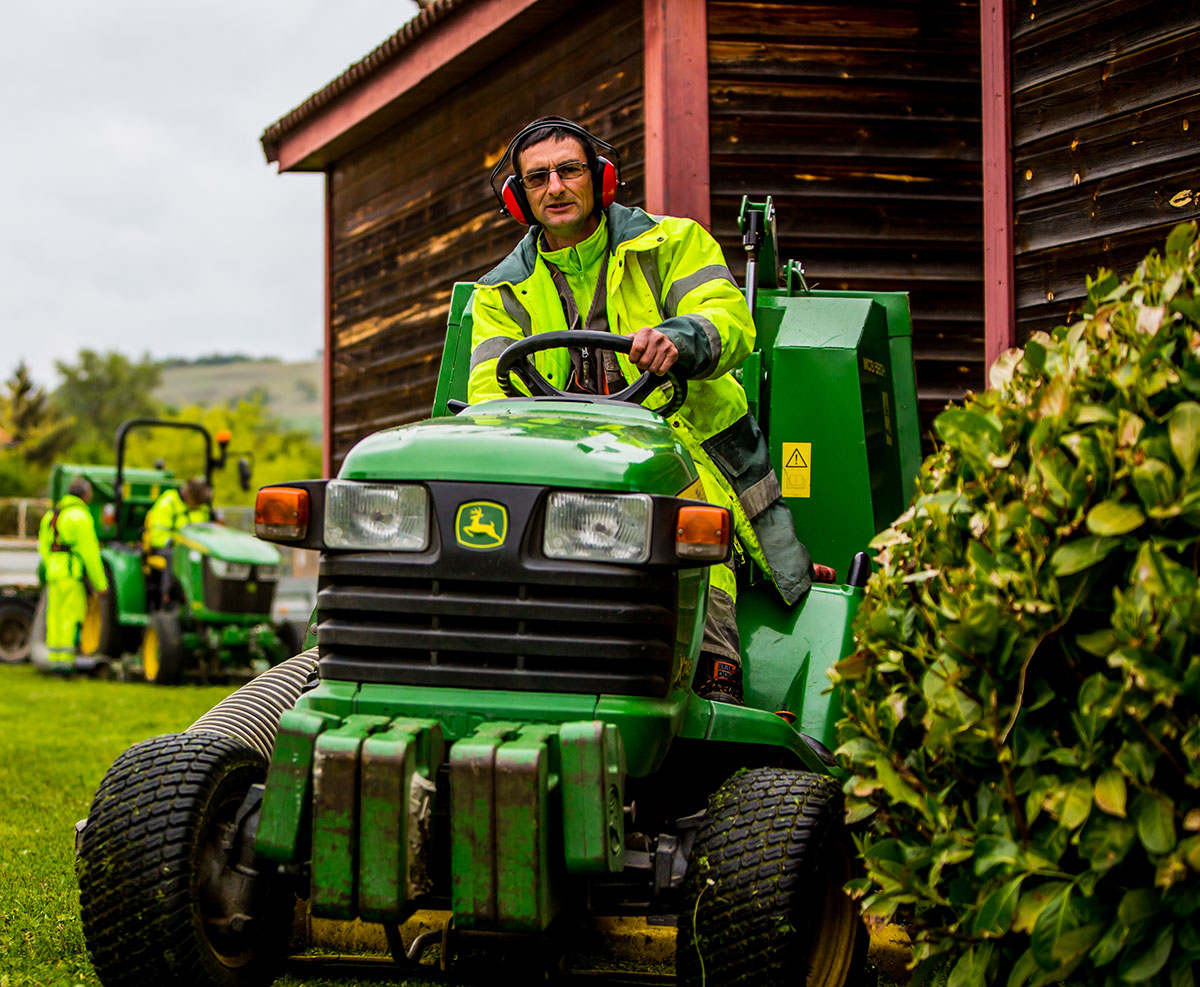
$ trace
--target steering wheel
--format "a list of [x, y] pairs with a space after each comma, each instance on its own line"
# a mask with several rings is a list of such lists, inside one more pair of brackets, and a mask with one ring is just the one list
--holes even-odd
[[[563, 347], [586, 347], [628, 354], [632, 346], [631, 337], [593, 330], [574, 330], [537, 333], [512, 344], [502, 353], [497, 362], [496, 375], [501, 390], [509, 397], [522, 396], [510, 379], [510, 373], [516, 373], [532, 393], [549, 397], [574, 398], [578, 395], [561, 390], [548, 382], [526, 358], [536, 352]], [[619, 392], [595, 397], [605, 400], [642, 404], [664, 379], [672, 385], [672, 395], [667, 405], [654, 411], [669, 418], [683, 405], [687, 395], [687, 379], [671, 368], [661, 377], [647, 371], [635, 382]]]

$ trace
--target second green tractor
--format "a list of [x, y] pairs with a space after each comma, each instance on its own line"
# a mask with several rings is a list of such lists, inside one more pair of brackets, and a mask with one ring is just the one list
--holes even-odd
[[[216, 522], [189, 523], [171, 538], [169, 596], [165, 599], [156, 590], [164, 576], [151, 568], [142, 540], [145, 515], [164, 491], [182, 488], [184, 480], [165, 467], [143, 468], [126, 466], [127, 445], [133, 431], [177, 429], [194, 432], [204, 448], [204, 478], [211, 484], [214, 470], [225, 467], [229, 434], [218, 432], [217, 441], [200, 424], [152, 419], [136, 419], [123, 423], [116, 436], [116, 465], [56, 464], [51, 477], [51, 498], [56, 503], [76, 475], [90, 480], [93, 490], [92, 510], [110, 591], [105, 595], [89, 594], [87, 615], [80, 633], [78, 666], [91, 671], [109, 671], [167, 685], [187, 681], [219, 680], [258, 673], [299, 651], [300, 642], [290, 625], [272, 622], [273, 600], [282, 565], [280, 550], [248, 533]], [[249, 463], [240, 459], [237, 464], [245, 488], [249, 483]]]

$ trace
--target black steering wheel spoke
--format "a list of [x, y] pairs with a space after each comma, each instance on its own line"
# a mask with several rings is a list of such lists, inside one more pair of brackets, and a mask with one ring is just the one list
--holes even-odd
[[[524, 383], [531, 394], [550, 397], [555, 396], [560, 392], [544, 378], [531, 361], [526, 360], [515, 363], [508, 372], [513, 373]], [[514, 387], [510, 396], [517, 396], [518, 393]], [[505, 379], [509, 378], [506, 373]], [[504, 390], [509, 393], [508, 389]]]
[[[496, 377], [501, 390], [509, 397], [522, 396], [509, 376], [515, 372], [532, 394], [549, 397], [577, 397], [550, 384], [527, 358], [537, 352], [562, 347], [588, 347], [594, 350], [607, 350], [628, 354], [633, 344], [630, 337], [592, 330], [538, 333], [509, 345], [497, 360]], [[654, 410], [665, 417], [670, 417], [683, 405], [687, 395], [687, 380], [672, 368], [661, 376], [646, 372], [637, 381], [615, 394], [594, 396], [596, 400], [643, 404], [664, 380], [672, 385], [672, 395], [665, 406]]]

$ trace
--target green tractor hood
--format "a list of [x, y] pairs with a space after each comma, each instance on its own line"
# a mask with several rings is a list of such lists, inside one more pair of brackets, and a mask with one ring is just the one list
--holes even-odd
[[274, 545], [262, 541], [245, 531], [210, 522], [185, 525], [176, 538], [176, 543], [222, 561], [247, 563], [257, 565], [278, 565], [281, 560], [280, 553]]
[[690, 460], [669, 424], [660, 415], [635, 405], [613, 402], [514, 399], [489, 401], [475, 406], [455, 417], [445, 417], [379, 432], [359, 442], [347, 456], [339, 474], [342, 479], [409, 479], [546, 485], [676, 495], [696, 479]]

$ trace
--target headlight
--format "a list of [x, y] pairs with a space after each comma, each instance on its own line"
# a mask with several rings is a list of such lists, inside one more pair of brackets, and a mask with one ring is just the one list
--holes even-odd
[[544, 528], [543, 552], [550, 558], [639, 563], [647, 560], [650, 552], [651, 500], [647, 494], [610, 495], [569, 492], [555, 492], [549, 497]]
[[428, 545], [428, 494], [423, 486], [335, 480], [330, 480], [325, 489], [324, 540], [328, 548], [419, 551]]
[[230, 562], [210, 557], [209, 564], [213, 575], [218, 579], [241, 580], [248, 579], [251, 569], [250, 563]]
[[273, 582], [278, 580], [280, 567], [279, 565], [257, 565], [256, 574], [258, 580], [266, 582]]

